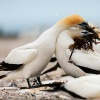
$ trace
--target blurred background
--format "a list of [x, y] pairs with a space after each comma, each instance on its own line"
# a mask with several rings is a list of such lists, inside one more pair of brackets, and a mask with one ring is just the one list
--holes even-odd
[[100, 25], [100, 13], [98, 12], [100, 8], [100, 0], [61, 0], [0, 0], [0, 61], [5, 58], [10, 51], [14, 48], [25, 44], [33, 41], [38, 38], [39, 35], [44, 31], [49, 28], [62, 18], [72, 14], [79, 14], [85, 18], [88, 22], [90, 22], [99, 27]]

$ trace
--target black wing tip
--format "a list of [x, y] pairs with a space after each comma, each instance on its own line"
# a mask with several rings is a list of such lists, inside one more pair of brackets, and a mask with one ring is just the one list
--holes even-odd
[[5, 75], [1, 75], [0, 78], [1, 79], [5, 77], [6, 77], [6, 73]]
[[17, 69], [23, 65], [25, 64], [13, 64], [7, 63], [4, 61], [2, 61], [1, 67], [2, 65], [1, 69], [5, 71], [12, 71]]
[[52, 57], [50, 61], [50, 62], [54, 62], [57, 61], [56, 57]]

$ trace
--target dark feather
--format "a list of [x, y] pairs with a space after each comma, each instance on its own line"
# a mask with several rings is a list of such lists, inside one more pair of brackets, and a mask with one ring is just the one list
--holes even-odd
[[1, 79], [7, 76], [5, 75], [1, 75], [0, 78]]
[[84, 72], [89, 73], [96, 74], [100, 74], [100, 70], [92, 69], [85, 66], [81, 66], [76, 64], [73, 62], [72, 61], [73, 64], [83, 70]]
[[53, 67], [47, 70], [40, 75], [43, 75], [50, 72], [55, 71], [56, 71], [58, 67], [61, 68], [58, 62], [57, 63], [54, 67]]
[[50, 61], [50, 62], [54, 62], [57, 61], [56, 57], [52, 57]]
[[23, 65], [24, 64], [10, 64], [3, 61], [3, 62], [0, 63], [1, 67], [0, 65], [0, 70], [8, 71], [12, 71], [17, 69]]
[[[43, 91], [54, 92], [60, 90], [61, 90], [68, 93], [73, 96], [73, 97], [82, 99], [86, 99], [86, 98], [79, 95], [69, 90], [65, 89], [65, 87], [61, 85], [65, 84], [64, 83], [58, 82], [53, 82], [55, 83], [48, 84], [44, 84], [43, 87], [48, 86], [53, 88], [54, 89], [45, 90], [41, 90]], [[42, 86], [41, 85], [41, 87], [42, 87]]]

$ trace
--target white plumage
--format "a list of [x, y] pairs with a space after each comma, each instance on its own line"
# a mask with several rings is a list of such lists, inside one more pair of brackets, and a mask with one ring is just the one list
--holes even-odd
[[63, 85], [66, 90], [78, 95], [79, 96], [84, 98], [93, 99], [100, 98], [100, 82], [99, 78], [100, 80], [100, 75], [93, 75], [89, 76], [83, 76], [79, 78], [73, 79], [67, 82]]
[[[71, 50], [69, 48], [70, 45], [74, 43], [74, 42], [73, 38], [76, 37], [81, 37], [82, 33], [80, 33], [84, 30], [80, 29], [76, 28], [77, 29], [70, 29], [65, 31], [60, 34], [57, 40], [56, 50], [56, 54], [57, 60], [58, 61], [60, 65], [63, 69], [65, 71], [69, 74], [75, 77], [86, 75], [87, 75], [88, 72], [90, 73], [97, 74], [95, 73], [100, 73], [99, 70], [100, 72], [100, 54], [98, 52], [94, 51], [86, 51], [82, 49], [81, 50], [75, 49], [71, 58], [71, 61], [74, 63], [67, 62], [69, 61], [70, 53], [71, 55]], [[87, 73], [83, 72], [86, 71]], [[77, 64], [78, 66], [78, 67], [76, 66]]]
[[[56, 41], [57, 38], [60, 33], [65, 30], [71, 27], [82, 23], [86, 21], [80, 16], [78, 15], [71, 15], [73, 16], [68, 16], [68, 17], [61, 20], [52, 27], [46, 31], [42, 33], [38, 39], [34, 42], [30, 43], [20, 47], [13, 49], [4, 60], [3, 63], [3, 64], [1, 62], [1, 65], [3, 65], [7, 64], [7, 65], [3, 67], [5, 67], [9, 70], [10, 67], [7, 67], [11, 64], [19, 65], [22, 64], [19, 68], [15, 68], [15, 70], [11, 72], [6, 75], [6, 78], [14, 79], [19, 78], [27, 78], [39, 76], [50, 60], [55, 51]], [[13, 70], [13, 66], [11, 69]]]
[[[72, 64], [67, 61], [69, 61], [69, 57], [65, 54], [67, 54], [66, 51], [69, 47], [69, 45], [74, 43], [74, 41], [72, 37], [70, 36], [72, 35], [76, 35], [80, 36], [80, 34], [81, 30], [69, 29], [71, 30], [67, 30], [61, 33], [58, 38], [57, 41], [56, 50], [56, 54], [55, 52], [57, 60], [60, 65], [64, 71], [65, 71], [69, 74], [75, 77], [81, 76], [86, 74], [79, 68], [73, 64]], [[70, 49], [69, 51], [71, 52]]]
[[8, 55], [4, 60], [4, 62], [11, 64], [23, 64], [23, 66], [22, 66], [18, 69], [12, 72], [7, 75], [8, 78], [15, 78], [15, 76], [19, 78], [27, 78], [35, 76], [39, 76], [44, 68], [45, 68], [52, 56], [55, 50], [55, 45], [56, 39], [58, 35], [62, 30], [62, 29], [55, 26], [52, 27], [52, 28], [48, 30], [43, 33], [42, 34], [35, 42], [31, 43], [28, 44], [21, 47], [19, 47], [11, 51]]
[[33, 60], [37, 55], [37, 50], [35, 49], [29, 48], [31, 49], [27, 48], [29, 49], [25, 48], [27, 49], [23, 48], [20, 47], [20, 48], [13, 49], [8, 55], [5, 59], [4, 61], [7, 63], [13, 64], [11, 63], [18, 64], [25, 64]]

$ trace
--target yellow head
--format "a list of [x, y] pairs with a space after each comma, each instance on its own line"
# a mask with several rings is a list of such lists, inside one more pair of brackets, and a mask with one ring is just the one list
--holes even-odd
[[75, 14], [70, 16], [69, 16], [61, 20], [56, 24], [58, 25], [62, 25], [64, 27], [71, 27], [82, 23], [86, 21], [79, 15]]
[[95, 35], [95, 39], [99, 39], [98, 38], [97, 32], [93, 29], [92, 29], [90, 25], [89, 27], [89, 24], [79, 15], [75, 14], [70, 16], [69, 16], [59, 21], [56, 25], [61, 27], [61, 28], [65, 29], [65, 30], [74, 26], [78, 26], [82, 29], [92, 33]]

